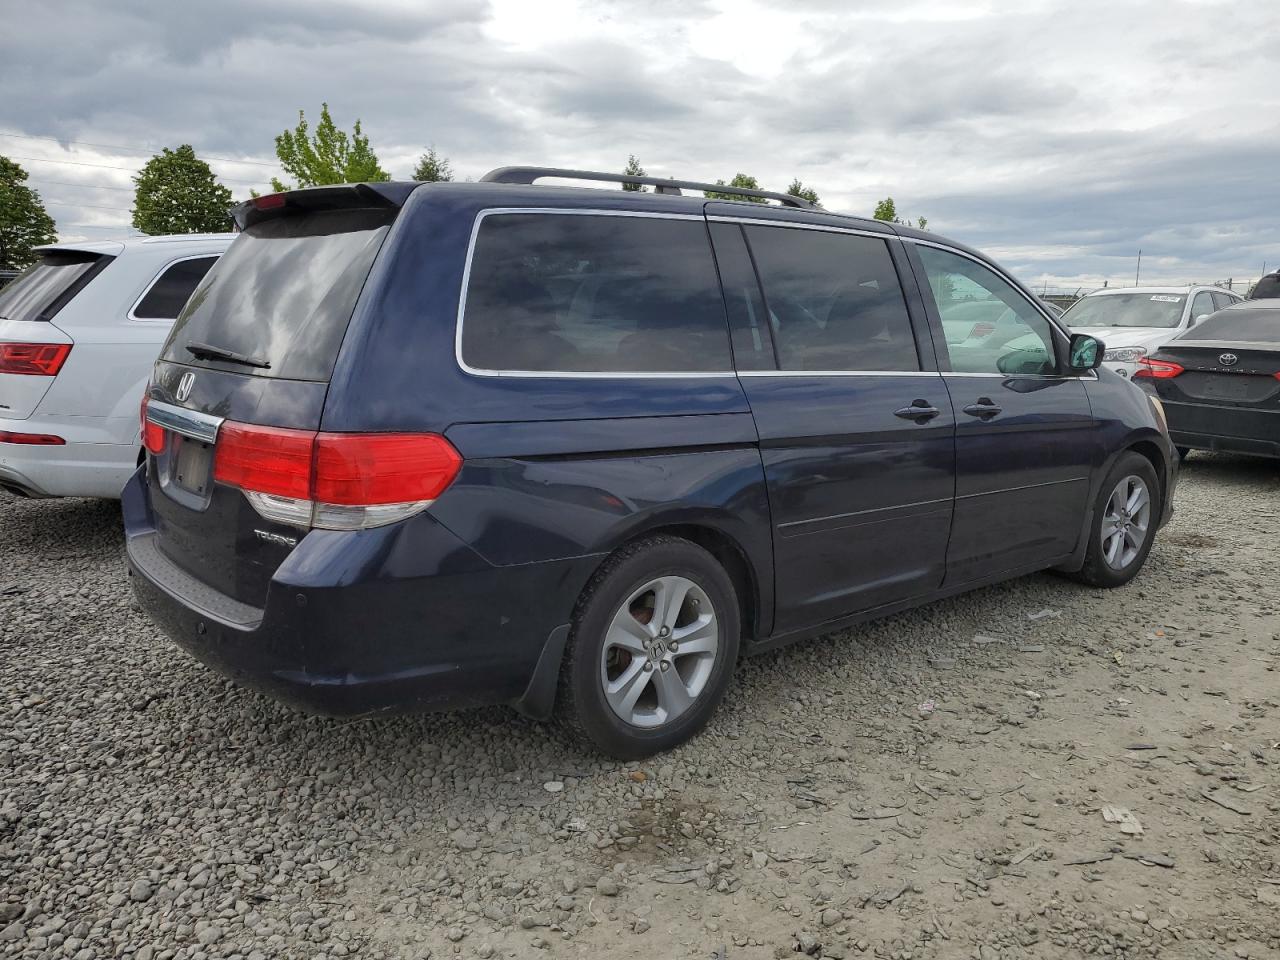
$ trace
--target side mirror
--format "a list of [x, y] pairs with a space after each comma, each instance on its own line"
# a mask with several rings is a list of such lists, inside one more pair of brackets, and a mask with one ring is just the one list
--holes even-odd
[[1198, 324], [1208, 318], [1211, 315], [1206, 313], [1195, 316], [1192, 321], [1192, 325]]
[[1101, 365], [1105, 350], [1103, 342], [1091, 336], [1082, 334], [1073, 334], [1070, 340], [1069, 363], [1072, 370], [1079, 371], [1095, 370]]

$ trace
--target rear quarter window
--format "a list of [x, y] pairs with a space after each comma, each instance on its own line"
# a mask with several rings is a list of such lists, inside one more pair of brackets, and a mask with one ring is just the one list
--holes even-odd
[[197, 286], [217, 260], [216, 256], [184, 258], [167, 266], [158, 276], [133, 309], [132, 316], [137, 319], [175, 320]]
[[459, 338], [462, 364], [478, 372], [690, 373], [732, 370], [726, 315], [703, 219], [559, 213], [504, 213], [485, 216], [479, 226], [470, 262]]

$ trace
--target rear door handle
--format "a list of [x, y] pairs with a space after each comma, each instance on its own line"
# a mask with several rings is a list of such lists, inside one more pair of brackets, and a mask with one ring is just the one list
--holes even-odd
[[1002, 408], [986, 397], [980, 397], [976, 403], [964, 407], [963, 412], [968, 415], [976, 417], [984, 420], [994, 417], [1002, 412]]
[[898, 409], [893, 414], [899, 418], [913, 420], [918, 424], [923, 424], [940, 415], [941, 411], [924, 399], [915, 399], [910, 406]]

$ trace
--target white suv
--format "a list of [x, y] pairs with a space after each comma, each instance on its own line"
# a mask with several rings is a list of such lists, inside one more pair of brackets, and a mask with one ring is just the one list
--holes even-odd
[[40, 247], [38, 261], [0, 291], [0, 488], [33, 497], [78, 496], [116, 498], [138, 464], [140, 452], [139, 404], [153, 364], [173, 322], [198, 284], [231, 242], [233, 234], [163, 236]]
[[1105, 343], [1104, 365], [1123, 376], [1130, 377], [1141, 358], [1155, 351], [1208, 315], [1242, 300], [1241, 296], [1219, 287], [1205, 286], [1160, 287], [1146, 286], [1097, 290], [1080, 299], [1067, 310], [1062, 319], [1074, 332], [1095, 336]]

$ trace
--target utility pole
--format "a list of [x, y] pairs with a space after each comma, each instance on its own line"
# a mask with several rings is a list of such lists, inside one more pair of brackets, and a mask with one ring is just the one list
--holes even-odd
[[1142, 251], [1139, 249], [1137, 257], [1137, 266], [1135, 274], [1135, 287], [1139, 285]]

